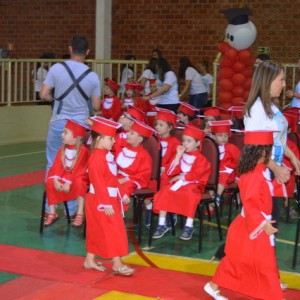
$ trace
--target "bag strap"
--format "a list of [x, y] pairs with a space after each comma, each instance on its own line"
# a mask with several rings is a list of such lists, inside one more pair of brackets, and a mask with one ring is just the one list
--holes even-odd
[[73, 89], [77, 88], [81, 95], [87, 102], [90, 114], [93, 115], [93, 110], [91, 102], [91, 100], [86, 94], [82, 88], [79, 83], [90, 73], [93, 71], [89, 68], [76, 79], [74, 75], [68, 65], [64, 62], [60, 63], [64, 66], [69, 75], [73, 82], [69, 88], [59, 97], [54, 99], [54, 100], [59, 101], [58, 109], [57, 110], [57, 114], [60, 114], [62, 108], [63, 100]]

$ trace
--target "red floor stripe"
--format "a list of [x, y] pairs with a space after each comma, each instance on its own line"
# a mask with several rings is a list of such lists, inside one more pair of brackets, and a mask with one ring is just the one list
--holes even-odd
[[30, 172], [23, 174], [11, 176], [3, 177], [5, 178], [0, 178], [0, 192], [29, 186], [43, 183], [45, 179], [45, 170], [37, 170], [39, 171]]

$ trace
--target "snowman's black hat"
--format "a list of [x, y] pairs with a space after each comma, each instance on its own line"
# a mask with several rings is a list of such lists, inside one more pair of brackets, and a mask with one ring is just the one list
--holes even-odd
[[235, 25], [239, 25], [244, 24], [249, 22], [249, 16], [252, 15], [252, 11], [248, 8], [232, 8], [228, 9], [225, 9], [223, 12], [229, 24]]

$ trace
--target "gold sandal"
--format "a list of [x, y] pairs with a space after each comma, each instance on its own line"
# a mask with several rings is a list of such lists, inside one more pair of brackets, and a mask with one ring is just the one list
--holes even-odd
[[59, 219], [58, 214], [54, 213], [50, 213], [49, 215], [48, 213], [46, 220], [44, 222], [44, 226], [49, 226], [53, 224], [53, 223]]
[[116, 270], [113, 269], [112, 271], [115, 275], [126, 276], [130, 276], [134, 273], [134, 269], [130, 268], [126, 265], [122, 265], [124, 266], [120, 267]]
[[85, 220], [85, 219], [84, 215], [80, 214], [76, 214], [76, 215], [72, 224], [73, 227], [81, 227], [83, 224]]

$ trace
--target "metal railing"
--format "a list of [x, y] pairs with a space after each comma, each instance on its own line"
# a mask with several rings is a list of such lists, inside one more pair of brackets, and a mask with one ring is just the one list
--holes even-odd
[[[20, 104], [27, 104], [39, 102], [36, 100], [35, 83], [35, 79], [37, 75], [37, 68], [39, 65], [48, 64], [50, 66], [58, 62], [65, 61], [61, 59], [23, 59], [0, 59], [0, 105], [8, 106]], [[85, 63], [90, 66], [92, 70], [96, 72], [101, 78], [102, 89], [104, 89], [105, 82], [104, 78], [112, 78], [120, 83], [122, 68], [124, 64], [128, 69], [128, 65], [133, 65], [134, 80], [137, 80], [142, 73], [148, 63], [147, 61], [127, 60], [86, 60]]]

